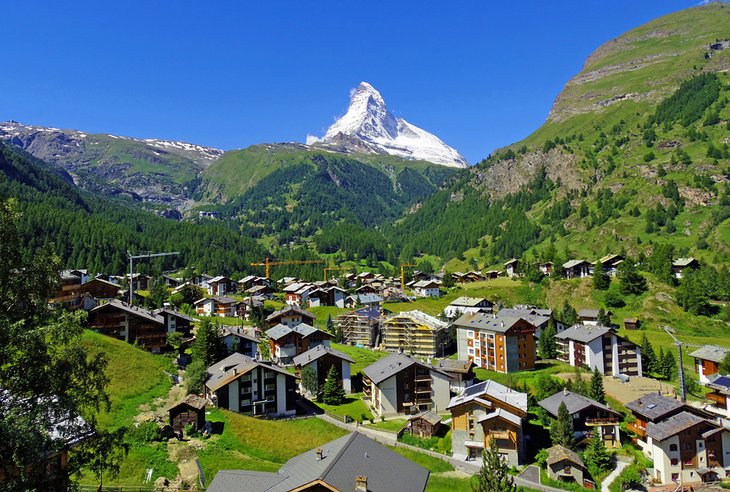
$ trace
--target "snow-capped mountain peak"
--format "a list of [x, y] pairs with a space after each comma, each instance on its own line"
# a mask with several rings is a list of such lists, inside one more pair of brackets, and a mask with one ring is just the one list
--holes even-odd
[[[329, 128], [323, 138], [314, 141], [324, 145], [347, 151], [388, 154], [408, 159], [421, 160], [452, 167], [467, 167], [468, 163], [465, 158], [434, 135], [413, 125], [389, 112], [382, 96], [373, 86], [366, 82], [361, 82], [358, 87], [351, 91], [348, 111]], [[308, 139], [308, 143], [314, 143], [313, 139]]]

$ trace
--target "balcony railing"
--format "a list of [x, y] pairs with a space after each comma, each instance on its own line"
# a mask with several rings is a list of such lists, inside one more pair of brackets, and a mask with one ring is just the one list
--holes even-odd
[[587, 418], [584, 423], [589, 426], [619, 425], [621, 419], [614, 417], [608, 417], [606, 418]]

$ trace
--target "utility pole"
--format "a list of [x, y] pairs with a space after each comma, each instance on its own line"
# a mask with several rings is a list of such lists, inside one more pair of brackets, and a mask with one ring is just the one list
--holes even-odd
[[665, 326], [664, 331], [670, 335], [674, 341], [674, 342], [677, 347], [678, 357], [678, 372], [680, 391], [681, 402], [686, 402], [686, 390], [685, 383], [684, 370], [682, 360], [682, 351], [683, 343], [673, 334], [674, 330], [670, 326]]
[[168, 256], [178, 255], [179, 252], [151, 253], [137, 255], [133, 255], [128, 250], [127, 252], [129, 259], [129, 264], [130, 268], [129, 275], [129, 306], [133, 305], [133, 299], [134, 285], [133, 276], [134, 272], [133, 265], [135, 259], [139, 259], [148, 258]]

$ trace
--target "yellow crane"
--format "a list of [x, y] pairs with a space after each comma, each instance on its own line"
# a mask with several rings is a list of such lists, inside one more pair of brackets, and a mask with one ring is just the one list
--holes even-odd
[[271, 266], [288, 265], [311, 264], [320, 264], [325, 262], [322, 260], [292, 260], [272, 261], [268, 257], [262, 262], [253, 262], [249, 265], [254, 266], [265, 266], [266, 279], [270, 279], [270, 270]]
[[327, 279], [327, 272], [329, 271], [342, 270], [350, 270], [354, 268], [355, 267], [335, 266], [331, 266], [329, 267], [325, 267], [323, 270], [323, 279], [326, 283]]
[[401, 264], [401, 288], [405, 293], [405, 268], [408, 267], [414, 267], [417, 265], [413, 264], [407, 264], [403, 263], [405, 264]]

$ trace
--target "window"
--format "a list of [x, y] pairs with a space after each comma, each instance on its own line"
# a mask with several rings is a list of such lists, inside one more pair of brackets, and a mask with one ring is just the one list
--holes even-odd
[[468, 338], [473, 338], [474, 336], [474, 331], [470, 330], [469, 331], [468, 329], [466, 333]]
[[470, 355], [474, 355], [474, 348], [468, 348], [468, 354]]
[[672, 458], [671, 461], [671, 466], [677, 466], [678, 464], [678, 459], [676, 458]]
[[677, 473], [672, 473], [671, 477], [672, 481], [678, 481], [679, 478], [679, 474]]
[[677, 444], [670, 444], [669, 450], [672, 451], [678, 451], [678, 448]]

